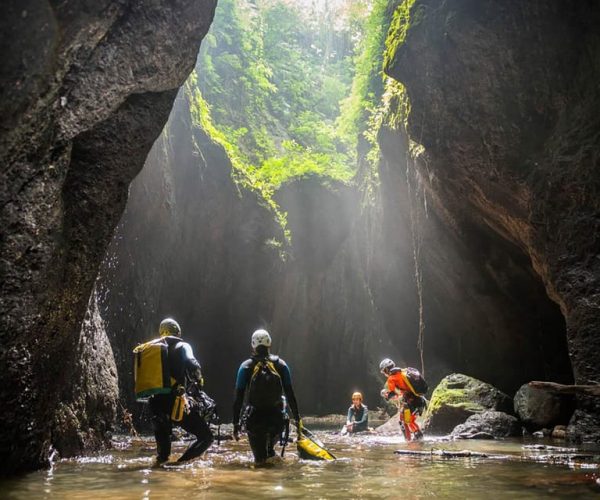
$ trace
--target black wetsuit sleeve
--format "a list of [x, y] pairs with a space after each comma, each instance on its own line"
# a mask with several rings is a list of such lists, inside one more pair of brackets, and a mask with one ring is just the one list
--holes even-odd
[[180, 343], [181, 354], [183, 361], [187, 378], [193, 382], [198, 382], [202, 386], [202, 378], [201, 365], [194, 356], [193, 351], [190, 345], [184, 341]]

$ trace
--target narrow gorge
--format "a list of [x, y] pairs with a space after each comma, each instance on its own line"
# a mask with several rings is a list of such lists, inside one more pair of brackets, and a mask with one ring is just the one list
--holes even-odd
[[[248, 356], [250, 334], [260, 326], [272, 332], [274, 348], [290, 365], [302, 414], [321, 415], [343, 411], [353, 390], [360, 388], [376, 408], [382, 383], [378, 361], [386, 357], [423, 371], [432, 388], [450, 372], [482, 379], [511, 396], [532, 379], [584, 385], [600, 383], [600, 180], [599, 157], [600, 5], [595, 1], [387, 0], [335, 2], [323, 9], [281, 1], [106, 1], [98, 2], [8, 2], [2, 24], [2, 157], [0, 265], [3, 390], [0, 440], [5, 474], [40, 468], [57, 452], [64, 458], [102, 448], [130, 411], [139, 429], [149, 429], [148, 416], [134, 400], [131, 349], [156, 335], [161, 318], [174, 316], [203, 366], [207, 388], [228, 421], [236, 368]], [[600, 442], [600, 400], [580, 395], [566, 432], [570, 440]]]

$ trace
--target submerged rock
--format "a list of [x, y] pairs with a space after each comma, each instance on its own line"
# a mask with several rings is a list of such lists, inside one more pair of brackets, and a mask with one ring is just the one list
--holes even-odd
[[519, 436], [522, 434], [521, 427], [517, 418], [500, 411], [486, 411], [484, 412], [475, 414], [469, 417], [466, 422], [455, 427], [452, 433], [452, 437], [456, 439], [490, 439], [506, 437]]
[[508, 396], [491, 385], [463, 374], [451, 374], [443, 379], [434, 391], [424, 417], [425, 418], [424, 427], [429, 433], [448, 433], [456, 426], [464, 422], [472, 415], [489, 410], [503, 411], [508, 413], [512, 412], [512, 402]]
[[537, 430], [544, 427], [548, 427], [562, 422], [566, 422], [572, 402], [572, 398], [565, 398], [547, 391], [531, 387], [525, 383], [517, 392], [514, 398], [514, 410], [516, 414], [528, 428]]

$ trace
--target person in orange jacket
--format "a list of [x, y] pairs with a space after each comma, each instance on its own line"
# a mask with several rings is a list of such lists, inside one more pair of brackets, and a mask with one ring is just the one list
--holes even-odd
[[417, 415], [421, 414], [426, 404], [426, 400], [421, 395], [417, 394], [401, 368], [395, 366], [394, 360], [387, 358], [380, 362], [380, 370], [387, 378], [385, 387], [381, 392], [382, 397], [387, 400], [394, 399], [398, 399], [399, 403], [399, 423], [403, 431], [406, 441], [417, 440], [422, 438], [423, 434], [419, 426], [416, 421]]

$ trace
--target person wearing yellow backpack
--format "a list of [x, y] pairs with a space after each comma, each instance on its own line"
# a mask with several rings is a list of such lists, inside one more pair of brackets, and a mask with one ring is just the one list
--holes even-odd
[[300, 416], [296, 399], [292, 386], [290, 370], [284, 360], [270, 353], [271, 338], [267, 330], [261, 329], [253, 333], [251, 341], [253, 356], [241, 364], [237, 374], [233, 412], [234, 438], [238, 441], [241, 428], [239, 420], [244, 419], [250, 445], [257, 465], [263, 464], [268, 458], [275, 456], [274, 446], [279, 440], [284, 446], [287, 442], [289, 427], [288, 407], [291, 412], [297, 426], [301, 426]]
[[190, 344], [181, 340], [181, 328], [173, 318], [166, 318], [160, 324], [158, 338], [137, 347], [134, 351], [136, 355], [135, 369], [136, 395], [139, 401], [147, 399], [152, 415], [152, 419], [157, 448], [157, 465], [168, 461], [171, 450], [171, 433], [173, 424], [181, 427], [188, 432], [195, 435], [196, 439], [179, 458], [178, 462], [188, 461], [199, 456], [206, 451], [213, 441], [213, 435], [200, 407], [199, 401], [194, 397], [190, 397], [187, 393], [194, 388], [198, 391], [202, 388], [203, 382], [200, 363], [195, 358]]

